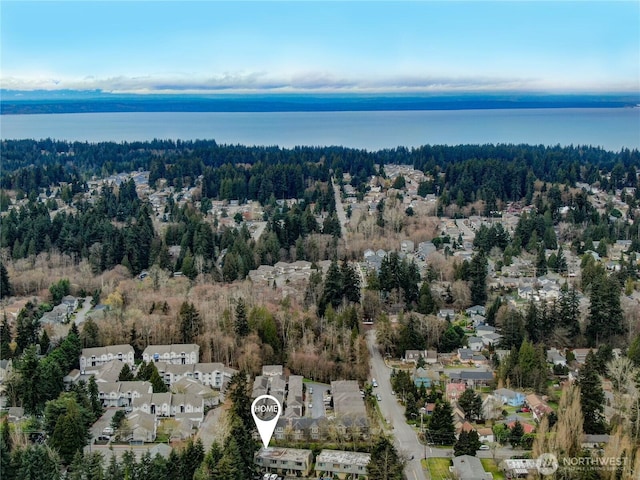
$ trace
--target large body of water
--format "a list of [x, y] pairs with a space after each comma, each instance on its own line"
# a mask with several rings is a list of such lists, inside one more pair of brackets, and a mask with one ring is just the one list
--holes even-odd
[[513, 109], [434, 111], [280, 112], [233, 113], [217, 112], [89, 113], [57, 114], [0, 115], [0, 135], [2, 139], [47, 138], [75, 141], [129, 141], [159, 139], [214, 139], [219, 143], [253, 145], [277, 145], [282, 147], [335, 145], [372, 150], [401, 146], [412, 147], [428, 144], [450, 144], [520, 143], [552, 145], [590, 145], [616, 151], [622, 148], [640, 148], [640, 108], [578, 108], [574, 109]]

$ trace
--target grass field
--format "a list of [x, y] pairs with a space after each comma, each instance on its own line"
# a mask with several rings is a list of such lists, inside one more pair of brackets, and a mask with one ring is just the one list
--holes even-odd
[[500, 469], [494, 460], [490, 458], [484, 458], [480, 459], [485, 471], [492, 473], [494, 480], [504, 480], [505, 478], [504, 473]]
[[447, 480], [452, 479], [451, 473], [449, 472], [450, 460], [449, 458], [428, 458], [428, 466], [431, 477], [432, 480]]

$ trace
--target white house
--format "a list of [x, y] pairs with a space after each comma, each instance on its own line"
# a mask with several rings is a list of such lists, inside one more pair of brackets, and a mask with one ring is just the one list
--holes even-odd
[[199, 362], [199, 346], [195, 344], [173, 344], [171, 345], [150, 345], [143, 351], [143, 360], [148, 363], [151, 362], [165, 362], [171, 364], [194, 364]]
[[83, 371], [90, 369], [92, 367], [97, 367], [105, 364], [113, 360], [118, 360], [128, 364], [133, 368], [134, 362], [134, 350], [132, 346], [127, 344], [123, 344], [121, 345], [117, 345], [102, 347], [87, 348], [83, 349], [79, 360], [80, 366], [80, 370]]

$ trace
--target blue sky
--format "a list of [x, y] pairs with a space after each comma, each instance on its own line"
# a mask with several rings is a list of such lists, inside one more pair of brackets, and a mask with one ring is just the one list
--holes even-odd
[[500, 2], [473, 1], [317, 2], [227, 2], [207, 1], [185, 2], [60, 2], [4, 1], [0, 2], [1, 25], [0, 78], [4, 89], [98, 89], [122, 92], [346, 92], [535, 91], [640, 91], [640, 1]]

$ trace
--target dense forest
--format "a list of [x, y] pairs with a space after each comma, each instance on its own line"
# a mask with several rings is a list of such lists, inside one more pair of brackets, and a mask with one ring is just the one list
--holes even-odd
[[616, 153], [592, 147], [555, 147], [516, 145], [486, 145], [426, 146], [414, 149], [398, 148], [372, 152], [341, 147], [297, 147], [292, 149], [219, 145], [214, 140], [186, 141], [155, 140], [150, 142], [116, 143], [71, 143], [49, 140], [14, 140], [2, 142], [2, 188], [20, 190], [26, 194], [63, 182], [78, 190], [85, 188], [83, 182], [92, 176], [106, 177], [111, 174], [149, 169], [151, 186], [162, 177], [175, 187], [192, 186], [202, 175], [203, 196], [212, 199], [260, 200], [264, 204], [272, 195], [276, 198], [300, 198], [313, 182], [327, 182], [331, 172], [349, 173], [353, 187], [360, 188], [376, 171], [376, 167], [390, 163], [411, 165], [434, 178], [424, 193], [449, 192], [454, 200], [460, 191], [465, 202], [481, 199], [489, 201], [531, 199], [533, 182], [537, 179], [547, 182], [573, 185], [577, 182], [599, 183], [604, 190], [637, 185], [636, 169], [640, 162], [640, 152], [626, 149]]

